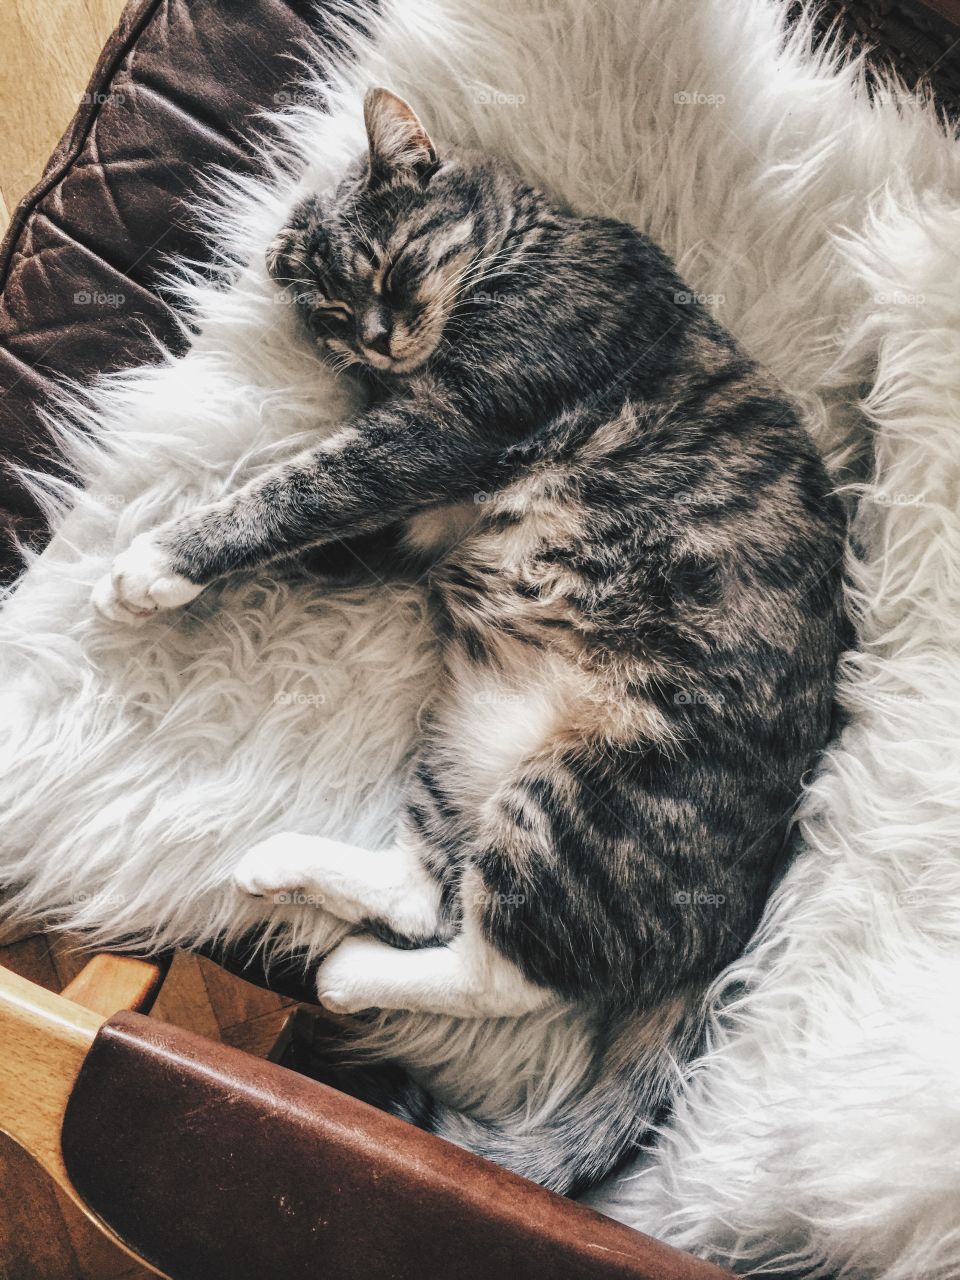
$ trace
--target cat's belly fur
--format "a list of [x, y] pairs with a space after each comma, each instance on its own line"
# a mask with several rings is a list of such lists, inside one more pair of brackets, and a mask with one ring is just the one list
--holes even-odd
[[[442, 557], [431, 576], [433, 604], [443, 636], [445, 678], [431, 710], [430, 731], [422, 746], [423, 755], [461, 815], [464, 833], [481, 836], [495, 813], [497, 797], [503, 787], [536, 769], [549, 768], [552, 758], [591, 739], [637, 740], [657, 733], [659, 727], [644, 712], [643, 700], [635, 696], [629, 702], [629, 721], [624, 723], [624, 705], [607, 682], [598, 680], [583, 661], [584, 642], [564, 593], [568, 586], [562, 570], [545, 568], [537, 553], [557, 537], [569, 537], [569, 513], [559, 513], [554, 503], [542, 511], [528, 479], [480, 502], [435, 509], [411, 522], [406, 541], [418, 549]], [[496, 516], [523, 508], [523, 518], [503, 525]]]
[[468, 661], [455, 640], [446, 654], [447, 677], [431, 712], [431, 730], [425, 749], [436, 765], [444, 786], [462, 812], [482, 821], [501, 787], [533, 761], [549, 754], [569, 729], [569, 697], [563, 672], [554, 664], [521, 646], [508, 672]]

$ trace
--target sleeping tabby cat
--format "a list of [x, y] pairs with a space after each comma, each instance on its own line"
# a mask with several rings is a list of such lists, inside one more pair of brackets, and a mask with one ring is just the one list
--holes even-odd
[[94, 593], [102, 613], [127, 620], [188, 602], [215, 578], [314, 547], [313, 560], [330, 571], [384, 553], [426, 564], [445, 670], [422, 736], [396, 841], [388, 850], [359, 849], [319, 835], [281, 834], [250, 850], [236, 871], [239, 886], [260, 896], [302, 888], [356, 929], [319, 966], [318, 997], [331, 1010], [391, 1009], [499, 1019], [559, 1005], [593, 1010], [596, 1033], [588, 1085], [525, 1133], [450, 1110], [407, 1082], [388, 1103], [401, 1113], [561, 1191], [595, 1182], [638, 1144], [668, 1100], [672, 1072], [700, 1043], [704, 991], [754, 931], [802, 781], [830, 734], [835, 666], [847, 638], [841, 575], [845, 523], [823, 467], [786, 396], [696, 300], [660, 249], [630, 225], [565, 209], [489, 156], [437, 150], [410, 106], [379, 88], [364, 103], [370, 149], [333, 194], [304, 199], [267, 255], [270, 274], [295, 296], [306, 341], [365, 380], [370, 404], [338, 433], [219, 502], [137, 538]]

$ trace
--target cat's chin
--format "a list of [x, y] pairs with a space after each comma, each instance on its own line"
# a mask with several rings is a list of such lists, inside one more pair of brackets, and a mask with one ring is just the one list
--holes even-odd
[[372, 352], [363, 351], [360, 356], [368, 368], [378, 374], [395, 375], [407, 375], [424, 366], [429, 358], [430, 353], [422, 353], [404, 358], [395, 358]]

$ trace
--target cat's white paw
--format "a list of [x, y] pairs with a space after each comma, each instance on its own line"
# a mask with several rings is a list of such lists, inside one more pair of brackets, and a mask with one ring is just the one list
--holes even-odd
[[398, 993], [394, 970], [397, 951], [379, 940], [366, 936], [351, 936], [342, 941], [321, 964], [317, 972], [317, 991], [320, 1004], [332, 1013], [353, 1013], [372, 1008], [404, 1008], [403, 997]]
[[253, 896], [272, 899], [279, 904], [296, 902], [300, 905], [323, 905], [322, 894], [303, 891], [314, 886], [312, 872], [315, 839], [291, 832], [284, 832], [272, 836], [252, 847], [240, 860], [233, 872], [233, 882], [243, 893]]
[[92, 599], [97, 612], [112, 620], [136, 624], [158, 611], [178, 607], [195, 598], [203, 588], [174, 571], [170, 563], [170, 554], [157, 542], [154, 534], [148, 532], [135, 538], [128, 549], [115, 558], [110, 573], [104, 576], [94, 587]]

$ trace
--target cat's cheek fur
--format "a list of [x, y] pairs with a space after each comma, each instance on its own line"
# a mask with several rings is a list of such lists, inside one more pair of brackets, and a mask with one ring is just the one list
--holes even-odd
[[193, 599], [203, 590], [202, 586], [190, 581], [173, 569], [170, 551], [164, 546], [159, 534], [155, 531], [142, 534], [135, 538], [128, 549], [116, 557], [110, 571], [95, 585], [92, 599], [98, 612], [111, 620], [137, 624], [158, 611], [180, 607]]

